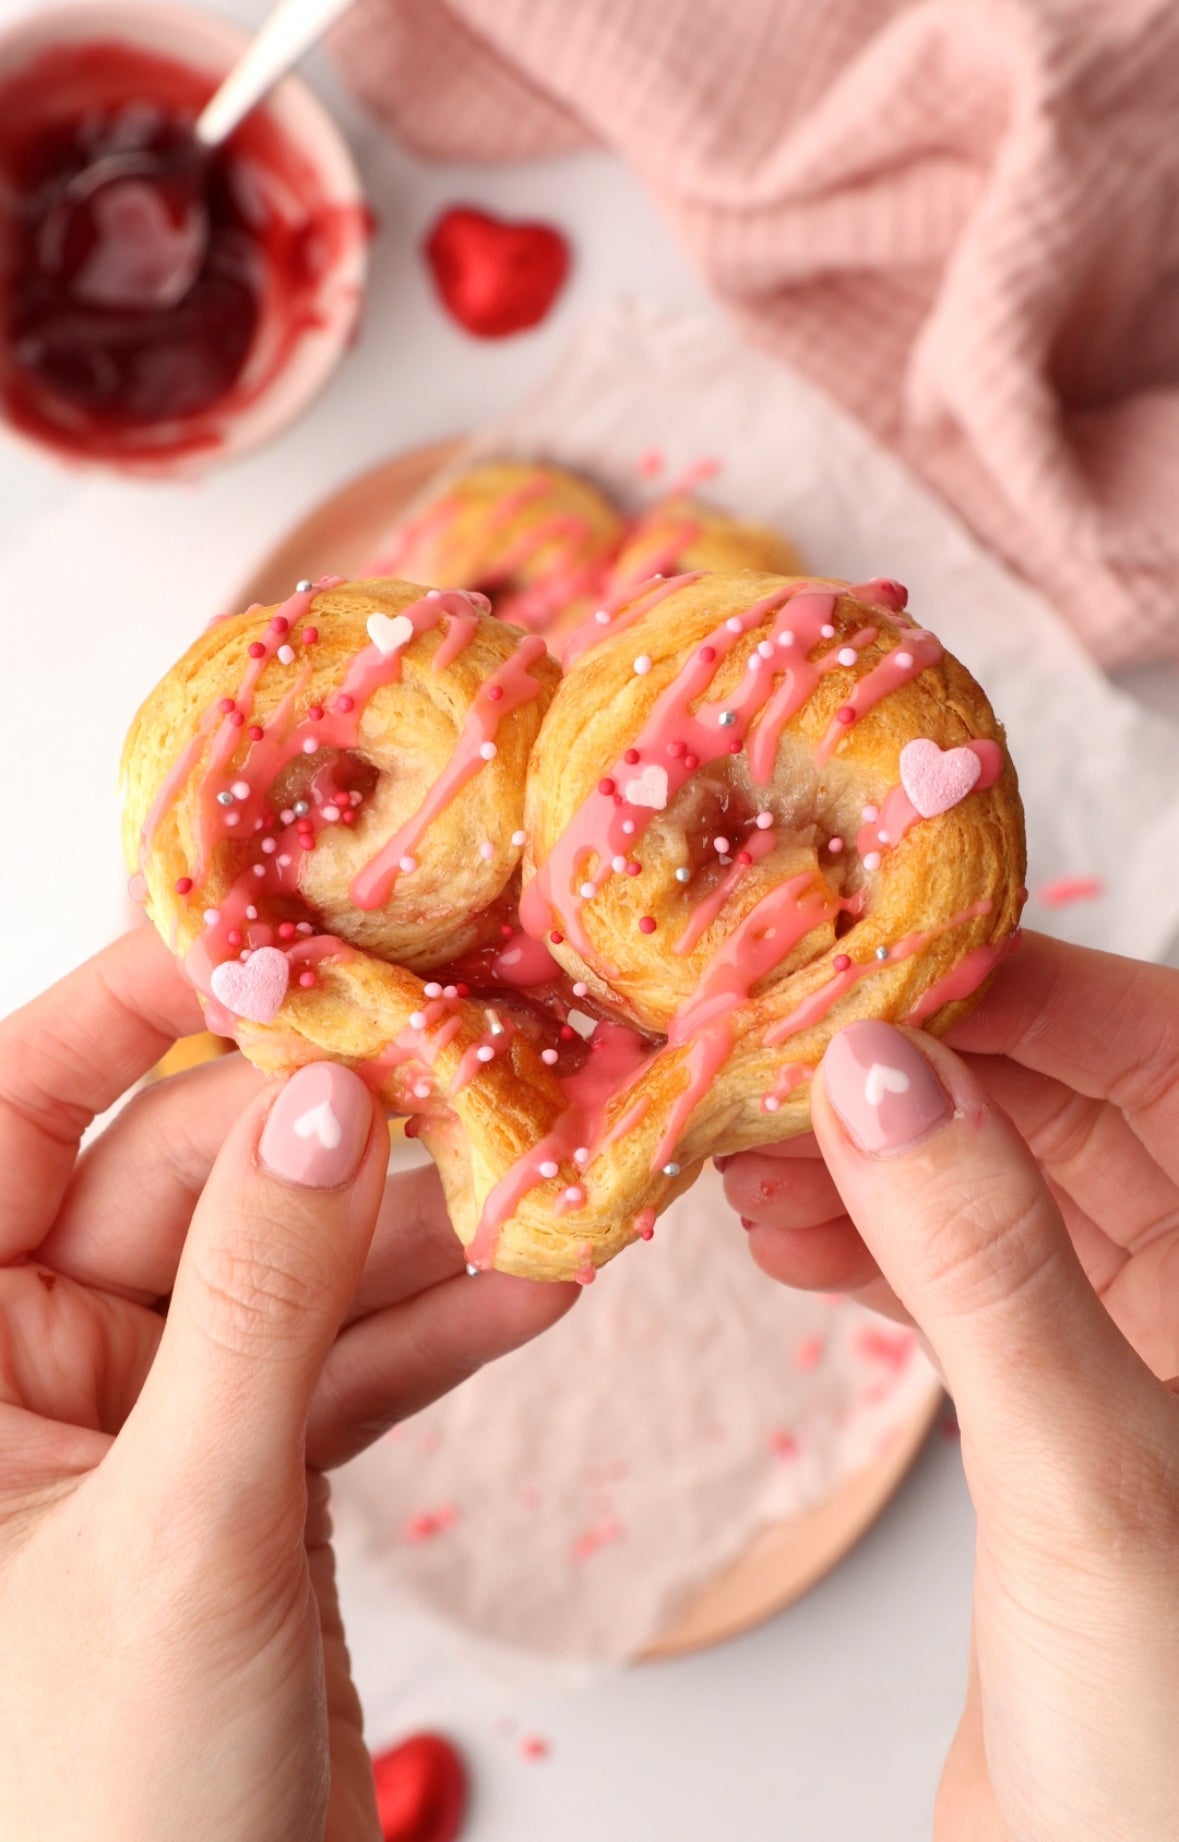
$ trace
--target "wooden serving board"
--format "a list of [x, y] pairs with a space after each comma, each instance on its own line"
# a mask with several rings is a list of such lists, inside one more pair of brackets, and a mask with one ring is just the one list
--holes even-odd
[[[933, 1379], [918, 1411], [886, 1451], [811, 1512], [765, 1531], [733, 1565], [707, 1584], [668, 1624], [646, 1654], [651, 1660], [680, 1656], [738, 1636], [792, 1604], [833, 1568], [874, 1523], [908, 1471], [935, 1421], [943, 1394]], [[462, 448], [458, 440], [417, 449], [384, 461], [340, 488], [297, 524], [261, 562], [239, 593], [238, 605], [278, 602], [291, 592], [297, 580], [327, 574], [355, 575], [375, 552], [398, 513]]]

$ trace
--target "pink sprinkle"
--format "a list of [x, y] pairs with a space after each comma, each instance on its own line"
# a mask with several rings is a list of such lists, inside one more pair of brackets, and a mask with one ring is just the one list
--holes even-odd
[[239, 929], [234, 928], [228, 931], [226, 937], [228, 945], [233, 948], [238, 948], [242, 945], [243, 939], [243, 935]]
[[862, 860], [864, 868], [870, 872], [877, 870], [881, 862], [881, 856], [879, 852], [873, 851], [865, 853]]
[[728, 752], [732, 755], [741, 754], [743, 745], [740, 740], [734, 739], [729, 745]]
[[569, 1185], [564, 1192], [564, 1200], [571, 1206], [581, 1206], [585, 1201], [585, 1191], [580, 1185]]
[[341, 693], [336, 700], [336, 707], [339, 712], [346, 714], [350, 712], [354, 706], [354, 701], [352, 697], [345, 693]]
[[635, 860], [631, 860], [626, 863], [625, 869], [625, 873], [632, 876], [635, 876], [641, 873], [641, 864]]
[[309, 626], [302, 630], [301, 638], [304, 644], [311, 645], [317, 643], [319, 636], [317, 627]]
[[624, 761], [629, 765], [634, 765], [638, 763], [640, 759], [640, 752], [635, 748], [631, 747], [626, 750], [624, 754]]
[[248, 656], [252, 659], [262, 659], [265, 655], [266, 649], [263, 643], [259, 641], [254, 641], [248, 647]]
[[318, 721], [322, 720], [324, 714], [323, 707], [317, 704], [314, 704], [308, 708], [307, 716], [310, 721]]
[[261, 726], [254, 724], [249, 727], [247, 731], [248, 736], [251, 741], [260, 741], [263, 737], [264, 732]]
[[270, 623], [270, 630], [277, 634], [285, 634], [289, 629], [289, 620], [281, 614], [277, 614], [272, 619]]
[[751, 865], [753, 860], [750, 853], [745, 850], [741, 850], [736, 855], [736, 861], [739, 865], [746, 866]]
[[490, 701], [498, 701], [502, 699], [503, 695], [503, 687], [497, 684], [491, 684], [487, 686], [487, 696]]
[[182, 876], [176, 880], [174, 887], [177, 894], [182, 895], [186, 895], [191, 892], [193, 885], [193, 880], [187, 876]]
[[239, 728], [244, 725], [244, 716], [242, 712], [234, 710], [228, 714], [227, 721], [232, 727]]
[[616, 783], [611, 777], [605, 777], [598, 782], [598, 789], [599, 793], [605, 796], [609, 796], [613, 795], [616, 789]]
[[305, 989], [310, 989], [316, 986], [317, 982], [315, 973], [309, 970], [306, 970], [299, 975], [298, 982], [300, 986]]
[[530, 1761], [538, 1761], [547, 1758], [551, 1752], [550, 1743], [542, 1737], [537, 1735], [527, 1735], [520, 1740], [518, 1750], [521, 1758]]
[[827, 848], [830, 854], [837, 855], [843, 851], [844, 847], [844, 842], [842, 838], [838, 837], [832, 837], [828, 842]]
[[655, 919], [650, 916], [644, 916], [638, 922], [639, 930], [648, 935], [655, 932], [657, 924]]
[[1048, 907], [1061, 907], [1075, 902], [1099, 898], [1105, 891], [1105, 886], [1101, 879], [1093, 876], [1079, 876], [1056, 879], [1041, 886], [1036, 892], [1036, 899]]
[[435, 1510], [424, 1510], [411, 1517], [405, 1528], [405, 1539], [413, 1544], [433, 1539], [453, 1526], [458, 1519], [458, 1509], [448, 1503]]
[[557, 1050], [552, 1048], [547, 1048], [541, 1051], [541, 1058], [542, 1062], [549, 1066], [554, 1065], [559, 1059]]
[[832, 962], [834, 971], [841, 972], [849, 970], [851, 966], [852, 962], [849, 956], [844, 953], [836, 954]]
[[698, 758], [690, 752], [683, 757], [685, 769], [689, 772], [693, 772], [698, 765]]
[[879, 817], [878, 808], [874, 805], [866, 805], [862, 808], [861, 815], [862, 819], [867, 823], [872, 823]]
[[762, 1104], [763, 1111], [770, 1113], [776, 1112], [780, 1106], [780, 1102], [777, 1096], [770, 1094], [763, 1097]]
[[235, 704], [232, 698], [224, 697], [219, 700], [218, 707], [219, 711], [223, 714], [227, 714], [235, 709]]
[[480, 843], [479, 850], [480, 857], [486, 861], [490, 861], [494, 856], [494, 846], [490, 841], [486, 840]]
[[837, 710], [836, 715], [836, 720], [844, 726], [848, 726], [854, 723], [856, 715], [855, 711], [850, 705], [846, 705]]
[[279, 938], [284, 939], [294, 938], [296, 930], [294, 924], [288, 921], [280, 923], [277, 930]]
[[796, 1348], [794, 1356], [795, 1367], [800, 1371], [806, 1371], [815, 1368], [823, 1357], [825, 1345], [821, 1337], [813, 1335], [803, 1339]]
[[709, 664], [715, 662], [717, 654], [714, 647], [709, 646], [705, 646], [701, 648], [699, 657], [702, 663]]

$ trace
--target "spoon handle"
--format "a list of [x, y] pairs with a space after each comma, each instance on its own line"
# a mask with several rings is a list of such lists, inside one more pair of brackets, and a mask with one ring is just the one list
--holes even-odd
[[348, 8], [353, 0], [281, 0], [207, 104], [196, 122], [195, 138], [210, 149], [226, 141], [246, 115]]

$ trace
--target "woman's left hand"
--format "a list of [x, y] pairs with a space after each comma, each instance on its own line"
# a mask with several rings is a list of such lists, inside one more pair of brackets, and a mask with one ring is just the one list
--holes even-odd
[[0, 1834], [46, 1841], [184, 1835], [186, 1842], [359, 1842], [379, 1836], [369, 1762], [337, 1604], [324, 1470], [564, 1314], [577, 1290], [488, 1274], [471, 1284], [432, 1169], [387, 1179], [387, 1127], [362, 1082], [347, 1070], [316, 1063], [282, 1084], [266, 1082], [236, 1054], [142, 1089], [79, 1157], [81, 1134], [184, 1033], [201, 1027], [198, 1005], [153, 930], [129, 934], [0, 1027], [0, 1458]]

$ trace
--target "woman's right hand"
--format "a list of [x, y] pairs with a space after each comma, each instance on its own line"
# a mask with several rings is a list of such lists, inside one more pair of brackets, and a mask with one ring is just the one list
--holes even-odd
[[973, 1633], [967, 1703], [942, 1776], [934, 1824], [938, 1842], [1170, 1842], [1179, 1836], [1179, 1568], [1179, 1367], [1179, 974], [1030, 938], [976, 1014], [953, 1034], [970, 1064], [931, 1038], [864, 1021], [834, 1038], [812, 1090], [813, 1140], [726, 1160], [727, 1192], [749, 1226], [753, 1256], [772, 1275], [794, 1285], [845, 1289], [920, 1328], [956, 1400], [967, 1478], [978, 1516]]
[[[1028, 933], [978, 1010], [946, 1038], [966, 1060], [988, 1097], [1010, 1116], [1039, 1164], [1088, 1279], [1124, 1336], [1161, 1379], [1179, 1375], [1179, 971], [1086, 950]], [[809, 1135], [722, 1161], [728, 1198], [749, 1229], [752, 1257], [773, 1277], [797, 1289], [846, 1292], [892, 1317], [911, 1321], [871, 1247], [847, 1211], [815, 1137]]]

